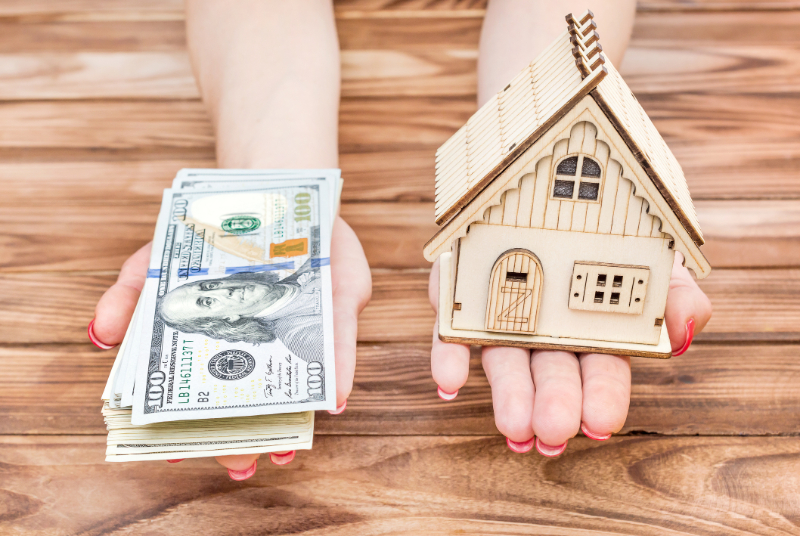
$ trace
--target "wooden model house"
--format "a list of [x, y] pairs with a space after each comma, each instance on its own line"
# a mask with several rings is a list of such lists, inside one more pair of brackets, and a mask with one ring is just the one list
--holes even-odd
[[708, 276], [711, 267], [699, 249], [703, 239], [682, 169], [623, 79], [602, 54], [591, 11], [578, 18], [567, 15], [568, 29], [437, 150], [435, 217], [441, 228], [423, 249], [429, 262], [441, 258], [439, 332], [441, 340], [474, 344], [550, 348], [654, 357], [671, 357], [671, 348], [663, 318], [675, 250], [680, 251], [699, 279]]

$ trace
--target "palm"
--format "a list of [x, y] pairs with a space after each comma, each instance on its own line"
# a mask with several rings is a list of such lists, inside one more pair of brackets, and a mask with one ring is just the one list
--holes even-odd
[[[352, 388], [356, 357], [357, 317], [371, 297], [371, 275], [361, 244], [352, 229], [338, 216], [333, 226], [331, 250], [331, 271], [333, 296], [334, 336], [337, 406], [341, 407], [346, 401]], [[98, 303], [92, 331], [97, 338], [104, 343], [112, 346], [120, 343], [124, 336], [145, 281], [150, 256], [151, 244], [147, 244], [135, 253], [123, 264], [117, 282], [107, 290]], [[236, 471], [243, 471], [251, 467], [258, 455], [217, 456], [218, 461], [227, 468]]]
[[[568, 439], [576, 435], [581, 428], [592, 439], [605, 439], [622, 428], [626, 419], [630, 400], [631, 379], [630, 358], [603, 354], [577, 354], [561, 351], [532, 351], [518, 348], [484, 347], [482, 351], [483, 366], [491, 386], [496, 426], [509, 439], [509, 447], [518, 452], [530, 450], [536, 436], [536, 446], [540, 453], [550, 456], [562, 453]], [[694, 329], [700, 332], [711, 316], [711, 303], [681, 264], [682, 258], [677, 254], [671, 280], [665, 315], [673, 351], [677, 351], [691, 342], [687, 326], [690, 319], [694, 320]], [[432, 373], [443, 398], [451, 400], [467, 380], [470, 354], [468, 346], [439, 341], [437, 315], [432, 348]], [[432, 269], [428, 296], [435, 311], [438, 303], [439, 268], [437, 262]]]

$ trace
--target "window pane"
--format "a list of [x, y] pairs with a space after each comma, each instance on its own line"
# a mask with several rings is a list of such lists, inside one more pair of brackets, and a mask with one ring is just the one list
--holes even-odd
[[553, 197], [560, 198], [564, 198], [571, 199], [573, 195], [574, 189], [574, 181], [555, 180], [555, 183], [553, 193]]
[[560, 162], [557, 168], [557, 174], [562, 175], [568, 175], [573, 176], [576, 174], [578, 157], [570, 157], [565, 159]]
[[584, 182], [580, 182], [578, 199], [593, 200], [597, 200], [599, 193], [599, 183]]
[[598, 163], [591, 159], [584, 156], [582, 167], [582, 176], [587, 177], [600, 177], [601, 173], [601, 169]]

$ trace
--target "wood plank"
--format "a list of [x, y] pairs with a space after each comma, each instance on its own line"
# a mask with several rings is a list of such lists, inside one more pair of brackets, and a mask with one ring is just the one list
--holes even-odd
[[[199, 97], [186, 50], [183, 24], [179, 22], [131, 22], [16, 24], [0, 22], [0, 100], [116, 98], [183, 99]], [[347, 23], [342, 29], [342, 93], [345, 97], [415, 95], [475, 95], [476, 82], [477, 34], [469, 47], [460, 42], [438, 42], [449, 29], [434, 21], [400, 20], [391, 22], [392, 31], [370, 22]], [[462, 29], [463, 22], [455, 21], [459, 25], [453, 33], [459, 35], [474, 33], [480, 22]], [[353, 44], [347, 36], [352, 34], [356, 38]], [[347, 49], [348, 44], [354, 45], [356, 49]]]
[[[0, 159], [0, 181], [16, 180], [17, 172], [43, 177], [55, 169], [56, 162], [72, 161], [77, 163], [66, 167], [70, 172], [80, 166], [99, 166], [98, 161], [169, 159], [176, 162], [175, 170], [199, 159], [210, 161], [214, 158], [213, 131], [200, 102], [126, 102], [21, 102], [0, 104]], [[800, 163], [800, 122], [793, 96], [726, 96], [683, 94], [642, 97], [641, 101], [683, 165], [695, 199], [798, 198], [800, 183], [792, 178]], [[398, 98], [394, 99], [344, 99], [341, 109], [340, 137], [341, 163], [346, 177], [345, 200], [432, 200], [433, 154], [438, 147], [469, 118], [475, 106], [470, 98]], [[48, 185], [54, 198], [93, 197], [98, 181], [87, 182], [85, 189], [74, 190], [70, 179], [63, 188], [56, 184], [60, 176], [52, 176]], [[47, 161], [44, 169], [37, 171], [26, 164]], [[5, 198], [10, 203], [21, 202], [14, 194]], [[18, 163], [27, 165], [21, 168], [6, 167]], [[104, 181], [103, 191], [114, 182]]]
[[[755, 45], [771, 43], [786, 46], [795, 45], [800, 41], [800, 37], [794, 28], [800, 19], [797, 0], [789, 0], [793, 6], [790, 10], [769, 11], [769, 1], [752, 3], [752, 7], [762, 4], [767, 4], [765, 10], [730, 10], [726, 12], [702, 11], [663, 13], [637, 13], [633, 33], [633, 41], [665, 41], [676, 44], [681, 43], [687, 47], [703, 44], [713, 46], [724, 44]], [[682, 0], [667, 0], [665, 2], [691, 4]], [[703, 0], [711, 4], [722, 0]], [[602, 39], [602, 25], [598, 29]]]
[[[49, 205], [45, 212], [32, 211], [29, 205], [4, 206], [0, 214], [0, 225], [5, 230], [0, 239], [0, 272], [32, 272], [46, 270], [70, 271], [79, 270], [116, 270], [132, 252], [151, 239], [159, 207], [154, 204], [117, 204], [111, 199], [100, 205]], [[795, 201], [770, 201], [698, 201], [696, 205], [707, 242], [703, 251], [714, 268], [755, 267], [800, 267], [800, 205]], [[422, 247], [435, 232], [432, 203], [367, 203], [343, 203], [341, 214], [357, 232], [372, 268], [427, 268], [429, 264], [422, 255]]]
[[[0, 238], [0, 271], [81, 270], [116, 270], [130, 254], [151, 239], [159, 208], [156, 204], [116, 206], [110, 203], [90, 207], [72, 206], [49, 206], [46, 214], [31, 211], [29, 207], [4, 207], [0, 216], [0, 225], [5, 225], [4, 233]], [[422, 246], [436, 230], [432, 217], [432, 203], [357, 203], [343, 205], [341, 213], [358, 234], [373, 268], [415, 268], [428, 266], [422, 255]]]
[[716, 11], [779, 11], [800, 10], [800, 3], [795, 0], [760, 0], [756, 2], [749, 0], [637, 0], [637, 9], [638, 13], [649, 12], [691, 12]]
[[[634, 433], [739, 435], [780, 434], [800, 426], [800, 396], [794, 379], [800, 372], [799, 345], [695, 344], [687, 354], [667, 360], [632, 359], [633, 386], [630, 411], [623, 433]], [[455, 401], [445, 404], [438, 397], [430, 372], [430, 343], [360, 344], [353, 390], [344, 413], [335, 417], [319, 411], [315, 427], [318, 434], [398, 435], [499, 434], [494, 424], [490, 389], [482, 368], [479, 349], [473, 349], [469, 379]], [[0, 424], [0, 434], [106, 434], [98, 402], [113, 361], [113, 352], [101, 352], [89, 344], [0, 346], [0, 410], [4, 417]]]
[[[0, 339], [4, 344], [85, 343], [87, 325], [94, 315], [94, 307], [102, 294], [116, 279], [116, 272], [94, 274], [74, 273], [0, 274]], [[800, 342], [800, 270], [732, 270], [720, 269], [699, 283], [714, 305], [714, 315], [704, 331], [696, 339], [701, 342]], [[366, 344], [385, 342], [411, 342], [430, 343], [434, 317], [427, 298], [428, 273], [424, 270], [402, 272], [373, 269], [373, 298], [359, 318], [359, 340]]]
[[199, 95], [186, 52], [123, 52], [107, 53], [85, 52], [74, 53], [48, 52], [46, 53], [0, 54], [0, 100], [59, 99], [122, 99], [126, 98], [167, 99], [197, 99]]
[[800, 77], [800, 54], [795, 43], [774, 42], [764, 45], [748, 45], [737, 43], [721, 46], [717, 44], [687, 44], [679, 42], [633, 41], [626, 54], [620, 69], [622, 75], [637, 97], [643, 94], [688, 93], [740, 94], [755, 93], [761, 94], [790, 93]]
[[[184, 20], [183, 0], [5, 0], [0, 7], [0, 17], [23, 23], [47, 21], [111, 21]], [[486, 0], [335, 0], [334, 4], [337, 16], [341, 18], [366, 18], [404, 16], [428, 17], [433, 16], [463, 16], [482, 17], [486, 6]], [[755, 2], [748, 0], [638, 0], [637, 9], [640, 13], [659, 12], [749, 11], [784, 11], [800, 9], [800, 4], [795, 0], [771, 0]]]
[[0, 150], [38, 150], [58, 154], [55, 150], [82, 150], [86, 152], [107, 150], [148, 152], [156, 154], [178, 150], [191, 151], [202, 151], [214, 158], [214, 134], [204, 106], [200, 101], [89, 101], [85, 102], [12, 102], [0, 103]]
[[[178, 22], [127, 22], [0, 24], [0, 99], [149, 98], [197, 98], [197, 94], [184, 45], [183, 25]], [[634, 38], [620, 70], [637, 94], [648, 92], [791, 92], [800, 74], [795, 27], [800, 19], [800, 13], [780, 13], [643, 14], [637, 20]], [[460, 18], [340, 20], [339, 29], [342, 58], [343, 96], [462, 96], [475, 94], [477, 48], [481, 19]]]
[[[0, 100], [115, 99], [195, 99], [200, 98], [186, 51], [152, 52], [59, 52], [0, 53]], [[469, 96], [474, 98], [476, 85], [476, 50], [449, 50], [415, 51], [384, 50], [346, 50], [341, 52], [342, 68], [342, 93], [343, 97], [408, 96]]]
[[[796, 201], [702, 201], [695, 204], [706, 241], [703, 252], [714, 267], [800, 266], [800, 204]], [[770, 210], [768, 215], [764, 209]]]
[[[0, 189], [5, 193], [0, 203], [11, 205], [52, 205], [69, 204], [92, 205], [103, 204], [113, 199], [115, 204], [133, 204], [152, 203], [160, 197], [164, 188], [169, 187], [176, 172], [182, 168], [216, 168], [215, 159], [186, 158], [181, 160], [139, 160], [28, 162], [0, 161]], [[385, 201], [408, 202], [433, 201], [433, 175], [434, 160], [430, 151], [399, 151], [341, 155], [340, 164], [345, 181], [342, 198], [344, 202], [357, 201]]]
[[[151, 159], [178, 151], [201, 153], [213, 159], [214, 139], [212, 126], [202, 103], [198, 101], [82, 101], [78, 102], [14, 102], [0, 103], [0, 157], [4, 151], [18, 161], [30, 153], [29, 159], [38, 160], [45, 149], [48, 160], [59, 157], [59, 151], [82, 151], [83, 160], [95, 160], [86, 156], [116, 150], [125, 158], [131, 158], [126, 151], [149, 154]], [[392, 98], [388, 99], [344, 99], [340, 109], [340, 151], [344, 153], [429, 150], [430, 154], [468, 119], [475, 106], [473, 99], [431, 98]]]
[[167, 20], [184, 21], [184, 0], [178, 0], [4, 0], [0, 5], [0, 17], [11, 22], [30, 23], [53, 22], [97, 21], [158, 21]]
[[213, 460], [189, 460], [177, 465], [156, 462], [119, 464], [103, 463], [103, 439], [66, 436], [49, 438], [3, 437], [0, 456], [5, 472], [2, 487], [5, 509], [0, 529], [13, 534], [108, 534], [133, 533], [176, 534], [213, 532], [217, 534], [316, 534], [349, 535], [418, 534], [609, 535], [614, 534], [727, 536], [797, 534], [800, 482], [794, 469], [800, 457], [800, 444], [795, 438], [715, 437], [629, 437], [600, 443], [581, 438], [570, 443], [567, 453], [555, 461], [535, 454], [516, 455], [497, 437], [317, 437], [313, 451], [299, 453], [292, 467], [279, 468], [262, 461], [255, 476], [245, 483], [234, 483]]
[[[184, 52], [186, 47], [185, 25], [183, 21], [136, 20], [110, 21], [106, 20], [97, 22], [86, 21], [22, 23], [18, 20], [8, 20], [5, 14], [10, 2], [5, 1], [0, 8], [0, 52], [3, 64], [14, 59], [10, 54], [25, 53], [54, 53], [121, 52]], [[158, 12], [154, 6], [148, 6], [148, 11], [154, 14]], [[97, 9], [101, 10], [102, 6], [98, 3]]]

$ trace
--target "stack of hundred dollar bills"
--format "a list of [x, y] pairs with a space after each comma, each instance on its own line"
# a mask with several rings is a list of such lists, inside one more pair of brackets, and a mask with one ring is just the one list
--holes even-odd
[[331, 230], [338, 207], [342, 183], [339, 170], [183, 170], [177, 174], [171, 189], [165, 190], [155, 231], [147, 279], [103, 393], [103, 413], [108, 430], [107, 461], [157, 460], [308, 449], [312, 446], [315, 410], [333, 410], [336, 406], [330, 264]]

